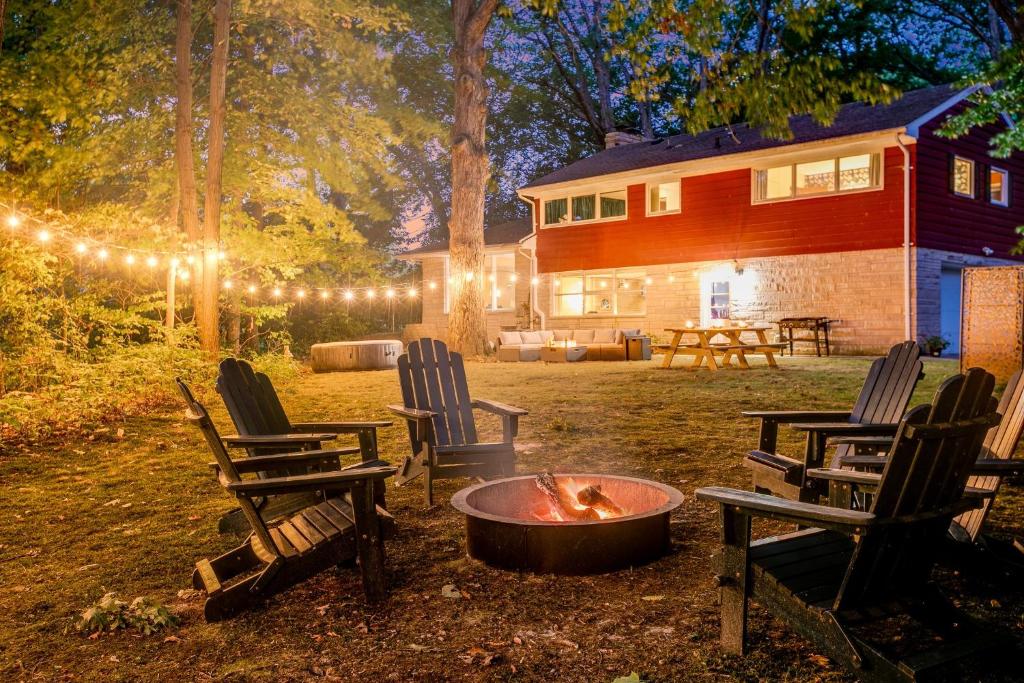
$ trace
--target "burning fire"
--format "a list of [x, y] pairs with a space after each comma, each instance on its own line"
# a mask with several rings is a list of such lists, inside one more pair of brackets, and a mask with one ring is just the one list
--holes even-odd
[[571, 477], [557, 479], [549, 473], [537, 475], [537, 487], [545, 496], [545, 501], [533, 514], [539, 521], [556, 521], [560, 522], [579, 521], [597, 521], [624, 516], [631, 514], [601, 492], [601, 486], [578, 481]]

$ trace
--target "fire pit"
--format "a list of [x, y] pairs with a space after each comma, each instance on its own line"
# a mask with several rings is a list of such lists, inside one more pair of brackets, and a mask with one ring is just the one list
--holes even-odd
[[682, 503], [682, 494], [674, 488], [652, 481], [620, 476], [591, 474], [519, 476], [487, 482], [461, 490], [452, 498], [452, 504], [466, 515], [468, 553], [472, 557], [499, 568], [569, 575], [597, 574], [643, 564], [663, 556], [670, 547], [669, 514]]

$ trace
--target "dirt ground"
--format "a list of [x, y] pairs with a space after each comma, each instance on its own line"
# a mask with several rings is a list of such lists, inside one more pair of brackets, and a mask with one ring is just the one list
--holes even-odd
[[[374, 609], [363, 604], [358, 574], [349, 567], [328, 571], [270, 600], [266, 606], [225, 622], [207, 625], [201, 616], [202, 596], [188, 590], [193, 562], [236, 546], [241, 538], [217, 534], [216, 519], [234, 505], [206, 467], [211, 457], [179, 407], [82, 435], [77, 442], [0, 455], [0, 676], [5, 680], [125, 680], [606, 681], [635, 672], [645, 681], [776, 680], [780, 681], [847, 680], [826, 658], [756, 606], [751, 610], [751, 652], [745, 659], [726, 656], [719, 649], [712, 557], [718, 546], [717, 508], [694, 499], [694, 489], [707, 485], [749, 486], [741, 455], [756, 444], [756, 422], [740, 417], [741, 409], [849, 408], [868, 367], [865, 359], [784, 359], [781, 370], [702, 372], [660, 369], [650, 363], [511, 364], [473, 363], [467, 368], [472, 394], [528, 408], [518, 440], [519, 471], [592, 471], [646, 477], [677, 487], [686, 498], [672, 520], [673, 552], [651, 565], [607, 575], [581, 578], [538, 576], [494, 570], [465, 557], [462, 519], [446, 501], [468, 481], [442, 481], [436, 488], [438, 506], [424, 510], [420, 482], [388, 491], [389, 507], [399, 523], [398, 536], [387, 545], [390, 599]], [[279, 387], [292, 419], [381, 419], [400, 396], [393, 371], [302, 376]], [[121, 632], [90, 639], [72, 629], [73, 618], [109, 590], [127, 600], [144, 595], [171, 606], [182, 618], [179, 627], [153, 635]], [[1021, 638], [1023, 601], [1019, 592], [985, 574], [944, 571], [943, 586], [962, 593], [961, 604]], [[1024, 533], [1020, 488], [1009, 486], [991, 517], [990, 529], [1000, 535]], [[409, 449], [405, 427], [397, 424], [381, 433], [382, 456], [397, 464]], [[939, 381], [956, 369], [950, 361], [930, 361], [913, 402], [927, 401]], [[212, 387], [196, 387], [224, 434], [234, 431]], [[483, 434], [500, 434], [498, 422], [481, 417]], [[441, 595], [446, 584], [453, 584], [465, 595], [457, 599]], [[787, 435], [785, 447], [794, 452], [799, 442]]]

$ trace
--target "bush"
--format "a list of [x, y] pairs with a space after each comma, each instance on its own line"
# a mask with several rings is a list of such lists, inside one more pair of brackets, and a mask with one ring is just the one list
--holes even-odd
[[142, 597], [137, 597], [129, 604], [117, 598], [115, 593], [109, 591], [94, 605], [83, 612], [76, 622], [77, 630], [84, 633], [98, 633], [133, 628], [147, 635], [175, 626], [179, 623], [179, 619], [164, 606]]

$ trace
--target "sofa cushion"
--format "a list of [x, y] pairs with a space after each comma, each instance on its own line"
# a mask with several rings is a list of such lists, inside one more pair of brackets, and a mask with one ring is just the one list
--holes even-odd
[[538, 332], [541, 335], [543, 343], [548, 343], [554, 339], [554, 333], [549, 330], [542, 330]]
[[524, 331], [520, 333], [521, 335], [523, 344], [543, 344], [545, 340], [543, 338], [540, 332], [534, 331]]
[[594, 335], [593, 342], [604, 344], [604, 343], [613, 344], [616, 342], [616, 329], [599, 329], [594, 331]]
[[518, 345], [522, 343], [521, 333], [517, 331], [503, 331], [499, 333], [499, 338], [500, 344], [504, 346], [513, 345]]
[[587, 344], [594, 341], [594, 330], [590, 329], [579, 329], [573, 331], [572, 339], [578, 343], [583, 344]]
[[568, 341], [572, 339], [572, 330], [552, 330], [554, 341]]

